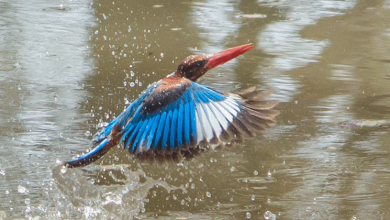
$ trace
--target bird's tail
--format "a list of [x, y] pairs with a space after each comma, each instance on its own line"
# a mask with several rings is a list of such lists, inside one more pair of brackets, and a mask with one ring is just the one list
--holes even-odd
[[65, 164], [64, 165], [70, 168], [73, 168], [85, 166], [97, 160], [101, 157], [108, 152], [108, 151], [112, 146], [109, 145], [109, 140], [107, 139], [103, 140], [98, 146], [94, 148], [89, 152], [75, 159], [65, 162]]
[[90, 151], [83, 155], [75, 159], [65, 162], [65, 164], [64, 165], [70, 168], [74, 168], [81, 167], [85, 166], [97, 160], [107, 153], [110, 149], [118, 144], [120, 139], [119, 132], [119, 125], [117, 124], [111, 124], [110, 122], [110, 124], [99, 132], [98, 132], [93, 141], [94, 142], [98, 145]]
[[65, 166], [72, 168], [85, 166], [97, 160], [107, 153], [111, 148], [119, 144], [121, 136], [121, 128], [126, 124], [128, 119], [130, 118], [133, 113], [135, 108], [139, 106], [139, 103], [132, 103], [129, 107], [116, 118], [109, 123], [106, 127], [97, 132], [93, 139], [93, 143], [97, 146], [90, 151], [83, 155], [75, 159], [65, 162]]

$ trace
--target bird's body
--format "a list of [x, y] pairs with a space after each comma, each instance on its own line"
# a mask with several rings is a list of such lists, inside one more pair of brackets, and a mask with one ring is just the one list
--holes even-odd
[[64, 163], [69, 167], [78, 167], [88, 165], [101, 157], [113, 147], [122, 143], [125, 149], [139, 157], [153, 158], [161, 161], [167, 159], [178, 161], [181, 157], [190, 158], [209, 147], [213, 147], [239, 141], [246, 137], [252, 137], [260, 131], [264, 130], [273, 123], [278, 111], [271, 109], [279, 102], [275, 101], [264, 101], [265, 93], [260, 93], [253, 87], [237, 94], [225, 93], [220, 92], [194, 82], [208, 70], [229, 60], [253, 48], [252, 44], [247, 44], [210, 55], [199, 55], [187, 57], [175, 72], [159, 81], [152, 84], [132, 103], [116, 118], [96, 134], [93, 140], [97, 145], [94, 149], [78, 158]]

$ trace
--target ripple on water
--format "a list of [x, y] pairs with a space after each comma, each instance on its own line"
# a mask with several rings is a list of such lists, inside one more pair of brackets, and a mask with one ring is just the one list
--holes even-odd
[[61, 4], [57, 6], [55, 6], [47, 7], [42, 10], [44, 11], [67, 11], [71, 10], [71, 7], [67, 7]]
[[272, 183], [276, 181], [276, 179], [272, 177], [244, 177], [242, 178], [237, 178], [238, 183], [239, 182], [248, 183]]

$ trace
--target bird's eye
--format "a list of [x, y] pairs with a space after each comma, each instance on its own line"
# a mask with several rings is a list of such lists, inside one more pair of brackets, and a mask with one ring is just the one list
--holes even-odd
[[200, 67], [203, 65], [203, 62], [201, 61], [197, 61], [196, 64], [199, 68]]

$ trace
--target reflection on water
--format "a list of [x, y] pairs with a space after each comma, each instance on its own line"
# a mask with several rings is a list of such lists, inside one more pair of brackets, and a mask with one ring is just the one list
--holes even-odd
[[321, 55], [324, 48], [329, 45], [329, 40], [314, 40], [300, 37], [300, 31], [307, 26], [311, 25], [315, 25], [316, 21], [325, 17], [330, 16], [342, 15], [345, 10], [350, 9], [355, 5], [356, 1], [317, 1], [315, 2], [303, 0], [304, 1], [281, 1], [273, 6], [280, 7], [280, 6], [289, 8], [285, 14], [286, 20], [268, 25], [266, 29], [259, 34], [259, 46], [269, 54], [277, 56], [276, 58], [272, 59], [271, 65], [284, 70], [290, 70], [304, 66], [311, 62], [316, 62], [316, 58]]
[[[0, 202], [0, 218], [86, 219], [177, 218], [212, 219], [388, 219], [390, 203], [389, 170], [390, 161], [388, 155], [390, 139], [389, 132], [390, 87], [389, 66], [389, 1], [355, 1], [248, 1], [153, 2], [97, 0], [93, 2], [85, 1], [26, 2], [12, 1], [0, 1], [0, 135], [0, 191], [4, 195]], [[172, 72], [187, 55], [194, 53], [210, 53], [248, 42], [254, 43], [256, 48], [243, 56], [207, 74], [200, 82], [222, 90], [234, 91], [254, 85], [275, 90], [274, 97], [280, 99], [278, 123], [261, 137], [249, 140], [243, 144], [205, 154], [193, 160], [177, 164], [142, 164], [120, 149], [115, 149], [97, 163], [82, 169], [62, 169], [59, 162], [83, 151], [90, 146], [90, 138], [97, 128], [115, 116], [149, 84]]]
[[0, 190], [3, 194], [0, 210], [5, 212], [8, 218], [12, 218], [46, 215], [50, 218], [58, 212], [58, 189], [54, 188], [54, 180], [50, 177], [51, 171], [49, 166], [55, 163], [56, 158], [65, 158], [64, 152], [68, 152], [73, 146], [86, 143], [83, 133], [85, 129], [85, 116], [79, 111], [79, 104], [85, 94], [82, 84], [85, 77], [90, 71], [92, 63], [88, 55], [88, 28], [95, 26], [91, 12], [90, 3], [86, 1], [75, 3], [70, 2], [66, 7], [71, 10], [47, 10], [48, 6], [59, 6], [61, 2], [49, 4], [39, 1], [3, 1], [0, 5], [0, 19], [2, 26], [0, 33], [0, 63], [4, 68], [0, 71], [1, 117], [1, 152], [2, 156], [0, 168], [4, 174], [0, 181]]
[[[192, 6], [192, 18], [193, 22], [199, 30], [198, 33], [202, 43], [199, 49], [203, 53], [212, 53], [226, 49], [226, 43], [233, 40], [229, 39], [234, 38], [235, 33], [236, 34], [240, 24], [234, 21], [234, 17], [237, 13], [235, 8], [236, 2], [228, 2], [221, 0], [214, 1], [212, 0], [200, 3], [194, 3]], [[225, 82], [235, 82], [234, 71], [232, 68], [237, 63], [236, 59], [223, 66], [220, 70], [223, 74], [223, 75], [208, 74], [202, 79], [217, 87], [221, 86], [223, 88], [224, 85], [219, 82], [222, 76]]]

